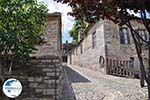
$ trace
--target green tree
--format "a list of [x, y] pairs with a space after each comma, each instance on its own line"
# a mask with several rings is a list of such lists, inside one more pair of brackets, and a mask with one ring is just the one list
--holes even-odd
[[70, 35], [73, 39], [72, 43], [75, 44], [79, 43], [78, 42], [78, 31], [75, 26], [75, 24], [69, 32]]
[[[125, 25], [128, 26], [131, 31], [131, 34], [135, 44], [136, 49], [140, 64], [140, 72], [141, 70], [140, 77], [141, 81], [140, 83], [143, 88], [144, 84], [144, 79], [148, 85], [148, 89], [149, 99], [150, 100], [150, 21], [149, 17], [150, 13], [150, 1], [148, 0], [53, 0], [59, 2], [66, 3], [72, 7], [72, 12], [69, 14], [75, 17], [77, 19], [84, 20], [90, 23], [93, 23], [99, 20], [106, 19], [110, 20], [117, 24], [121, 25]], [[131, 22], [133, 20], [141, 20], [147, 31], [149, 35], [149, 39], [148, 40], [144, 40], [134, 28], [132, 27]], [[141, 56], [144, 49], [146, 49], [148, 52], [148, 69], [147, 68], [144, 64], [143, 57]], [[142, 41], [144, 42], [144, 45], [139, 42]], [[140, 17], [139, 17], [134, 14], [139, 14]], [[131, 15], [131, 10], [134, 13], [132, 14]], [[148, 70], [149, 71], [147, 73], [146, 70]]]
[[37, 37], [41, 36], [44, 31], [45, 20], [47, 13], [48, 10], [45, 4], [39, 2], [36, 0], [1, 0], [0, 3], [0, 61], [3, 67], [2, 68], [6, 67], [6, 65], [10, 69], [16, 64], [25, 62], [29, 58], [29, 54], [32, 53], [33, 50], [35, 50], [35, 45]]
[[79, 43], [78, 42], [78, 34], [81, 29], [82, 29], [82, 30], [85, 34], [85, 31], [87, 27], [87, 23], [83, 21], [79, 20], [76, 20], [72, 28], [69, 33], [70, 35], [73, 39], [72, 43], [75, 44]]

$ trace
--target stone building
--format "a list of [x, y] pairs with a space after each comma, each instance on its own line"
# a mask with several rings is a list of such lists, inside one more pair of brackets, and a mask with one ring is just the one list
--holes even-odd
[[67, 63], [68, 57], [67, 56], [69, 51], [75, 47], [75, 45], [71, 43], [70, 42], [69, 44], [67, 40], [65, 44], [64, 42], [62, 45], [62, 62], [63, 62]]
[[[134, 77], [139, 71], [139, 65], [136, 53], [135, 46], [132, 39], [130, 31], [126, 26], [119, 27], [118, 25], [113, 23], [113, 22], [106, 20], [102, 21], [102, 20], [94, 24], [89, 25], [89, 26], [86, 31], [86, 35], [87, 34], [84, 38], [85, 39], [81, 39], [76, 47], [77, 48], [72, 49], [68, 55], [69, 60], [68, 63], [68, 64], [79, 65], [79, 66], [89, 68], [96, 71], [101, 71], [105, 73], [117, 75], [122, 76], [127, 76]], [[148, 35], [141, 22], [132, 21], [132, 23], [133, 27], [138, 30], [140, 34], [143, 38], [144, 39], [148, 39]], [[148, 61], [146, 55], [146, 50], [144, 54], [143, 54], [145, 62], [145, 65]]]
[[[35, 53], [31, 55], [31, 62], [30, 62], [26, 65], [21, 65], [17, 67], [13, 67], [12, 74], [10, 75], [5, 71], [4, 75], [4, 79], [13, 78], [17, 79], [22, 83], [23, 89], [23, 90], [20, 96], [15, 99], [16, 100], [61, 100], [62, 90], [63, 79], [62, 76], [62, 57], [61, 51], [62, 53], [61, 38], [61, 13], [56, 12], [54, 13], [49, 13], [46, 18], [46, 20], [45, 33], [43, 37], [45, 42], [46, 43], [42, 44], [36, 46], [37, 50]], [[5, 100], [7, 100], [7, 97], [5, 96], [1, 97], [0, 98], [0, 99]]]

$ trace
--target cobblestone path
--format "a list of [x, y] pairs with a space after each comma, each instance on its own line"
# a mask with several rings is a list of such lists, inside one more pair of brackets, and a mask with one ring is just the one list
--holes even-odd
[[71, 89], [71, 94], [69, 92], [67, 93], [75, 97], [75, 99], [73, 98], [65, 99], [68, 100], [105, 100], [146, 100], [147, 94], [147, 89], [145, 88], [140, 88], [139, 81], [140, 80], [135, 79], [131, 79], [119, 77], [108, 75], [98, 72], [93, 71], [88, 69], [76, 66], [66, 66], [64, 67], [66, 72], [67, 82], [69, 82]]

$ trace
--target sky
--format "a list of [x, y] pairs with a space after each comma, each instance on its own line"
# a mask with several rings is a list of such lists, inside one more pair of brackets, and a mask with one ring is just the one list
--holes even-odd
[[49, 13], [58, 12], [60, 12], [62, 15], [62, 41], [64, 44], [67, 40], [69, 43], [73, 40], [72, 39], [68, 33], [71, 29], [73, 25], [74, 21], [74, 18], [66, 14], [69, 12], [71, 12], [72, 8], [71, 10], [71, 7], [70, 7], [66, 4], [59, 3], [55, 2], [52, 0], [39, 0], [37, 1], [42, 1], [46, 4], [47, 4], [49, 11]]

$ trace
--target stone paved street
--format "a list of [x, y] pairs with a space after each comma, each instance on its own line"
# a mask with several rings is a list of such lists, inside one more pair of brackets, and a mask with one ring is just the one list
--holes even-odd
[[67, 75], [68, 75], [66, 69], [67, 69], [66, 66], [62, 66], [65, 68], [63, 68], [64, 76], [65, 77], [64, 80], [63, 90], [63, 94], [61, 95], [63, 95], [62, 100], [75, 100], [75, 96], [72, 88], [71, 83]]
[[63, 100], [75, 100], [74, 98], [70, 98], [70, 96], [74, 97], [75, 95], [76, 100], [148, 100], [146, 99], [147, 95], [147, 89], [145, 88], [140, 88], [139, 81], [140, 80], [135, 79], [131, 79], [119, 77], [108, 75], [98, 72], [93, 71], [91, 70], [76, 66], [66, 66], [64, 67], [67, 79], [66, 82], [70, 83], [67, 85], [71, 88], [69, 89], [66, 88], [66, 90], [71, 90], [67, 92], [62, 95], [69, 95], [69, 98]]

